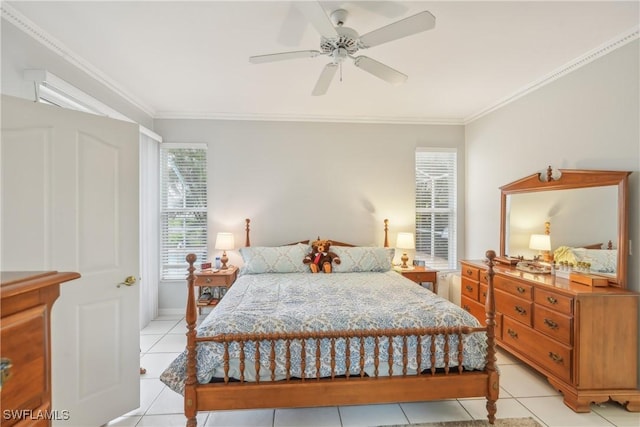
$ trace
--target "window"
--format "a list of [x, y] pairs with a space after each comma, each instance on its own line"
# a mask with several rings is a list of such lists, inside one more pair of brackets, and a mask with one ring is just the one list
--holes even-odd
[[441, 270], [455, 270], [457, 266], [457, 172], [457, 153], [455, 149], [446, 149], [430, 148], [417, 150], [415, 167], [416, 185], [416, 259], [424, 260], [428, 266]]
[[205, 145], [181, 144], [163, 144], [161, 148], [160, 164], [161, 182], [161, 280], [185, 279], [187, 272], [187, 264], [185, 260], [187, 254], [195, 252], [198, 260], [205, 260], [207, 256], [207, 151]]

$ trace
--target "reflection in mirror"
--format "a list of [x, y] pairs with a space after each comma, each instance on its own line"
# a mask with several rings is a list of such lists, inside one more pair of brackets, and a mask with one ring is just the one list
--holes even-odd
[[[616, 269], [616, 249], [618, 235], [617, 186], [606, 186], [602, 187], [580, 188], [541, 192], [522, 193], [507, 196], [507, 221], [505, 249], [507, 255], [529, 259], [538, 255], [538, 251], [529, 248], [531, 234], [545, 234], [545, 222], [550, 222], [551, 252], [558, 251], [557, 262], [565, 259], [571, 262], [589, 262], [594, 272], [615, 275]], [[614, 251], [607, 252], [607, 247], [611, 240]], [[585, 248], [579, 250], [573, 248]]]
[[[613, 171], [554, 169], [550, 167], [544, 171], [523, 178], [501, 187], [500, 262], [511, 264], [514, 259], [509, 259], [504, 256], [531, 258], [544, 253], [537, 244], [538, 251], [530, 248], [531, 236], [549, 234], [551, 251], [555, 262], [565, 261], [578, 267], [579, 271], [587, 270], [594, 274], [607, 277], [609, 285], [626, 288], [627, 262], [629, 251], [627, 206], [628, 180], [631, 171]], [[548, 221], [550, 230], [544, 229]]]

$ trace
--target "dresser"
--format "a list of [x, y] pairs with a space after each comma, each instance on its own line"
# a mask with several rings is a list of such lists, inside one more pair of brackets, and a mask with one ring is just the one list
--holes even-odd
[[[637, 388], [638, 330], [638, 314], [639, 294], [615, 287], [590, 287], [548, 274], [534, 274], [520, 271], [510, 266], [495, 265], [494, 281], [496, 312], [496, 339], [499, 346], [546, 376], [552, 386], [564, 394], [564, 403], [577, 412], [589, 412], [591, 403], [605, 402], [611, 398], [632, 411], [640, 411], [640, 392]], [[480, 261], [461, 261], [461, 306], [485, 324], [484, 303], [486, 299], [487, 283], [486, 265]]]
[[50, 316], [52, 307], [59, 294], [60, 284], [81, 277], [77, 272], [51, 272], [2, 272], [0, 288], [0, 311], [1, 315], [0, 338], [2, 347], [0, 349], [2, 386], [0, 392], [0, 400], [2, 404], [2, 426], [49, 426], [51, 418], [62, 419], [70, 414], [51, 412], [51, 403]]

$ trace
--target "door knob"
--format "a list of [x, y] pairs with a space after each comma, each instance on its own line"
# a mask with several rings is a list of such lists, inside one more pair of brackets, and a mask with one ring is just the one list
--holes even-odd
[[136, 278], [133, 276], [129, 276], [125, 278], [124, 281], [118, 284], [117, 287], [119, 287], [122, 285], [131, 286], [135, 284], [136, 282]]

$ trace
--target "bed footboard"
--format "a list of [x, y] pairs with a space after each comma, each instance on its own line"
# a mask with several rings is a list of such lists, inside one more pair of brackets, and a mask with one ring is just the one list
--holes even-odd
[[[189, 264], [187, 317], [187, 377], [184, 391], [187, 426], [196, 426], [196, 413], [202, 410], [322, 406], [412, 401], [485, 396], [489, 423], [494, 424], [499, 387], [495, 353], [495, 302], [493, 294], [493, 251], [488, 251], [489, 279], [486, 308], [487, 316], [486, 327], [457, 326], [453, 327], [331, 331], [315, 331], [288, 333], [242, 334], [226, 334], [209, 337], [197, 337], [195, 329], [197, 315], [194, 286], [195, 254], [187, 257]], [[198, 385], [196, 377], [196, 345], [205, 342], [214, 342], [224, 345], [223, 375], [218, 382]], [[484, 370], [467, 371], [463, 369], [465, 336], [485, 332], [487, 340], [487, 350]], [[370, 362], [366, 370], [365, 345], [373, 346], [373, 371]], [[342, 346], [344, 353], [341, 371], [336, 360], [337, 346]], [[237, 378], [231, 376], [231, 348], [234, 348]], [[284, 361], [276, 362], [276, 347], [284, 350]]]

